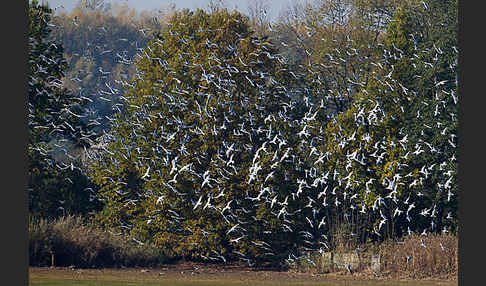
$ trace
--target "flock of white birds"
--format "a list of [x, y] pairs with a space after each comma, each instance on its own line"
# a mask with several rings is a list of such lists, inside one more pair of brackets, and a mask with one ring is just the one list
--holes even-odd
[[[112, 84], [106, 83], [105, 98], [119, 97], [127, 104], [119, 120], [111, 120], [113, 132], [107, 132], [98, 150], [88, 150], [88, 156], [106, 168], [103, 186], [110, 186], [128, 206], [152, 201], [158, 211], [146, 217], [146, 224], [154, 224], [159, 216], [166, 217], [179, 233], [191, 233], [192, 229], [183, 227], [186, 218], [207, 215], [221, 217], [229, 227], [226, 233], [231, 244], [248, 243], [265, 250], [266, 255], [274, 255], [278, 246], [271, 240], [272, 222], [258, 217], [257, 211], [263, 205], [279, 222], [284, 232], [298, 234], [302, 239], [302, 248], [310, 250], [328, 247], [329, 211], [339, 213], [343, 220], [355, 224], [370, 217], [378, 217], [379, 222], [370, 229], [353, 228], [348, 235], [361, 237], [363, 231], [381, 237], [395, 220], [408, 227], [404, 232], [417, 233], [437, 232], [438, 220], [443, 226], [442, 232], [448, 232], [445, 221], [458, 219], [453, 212], [444, 213], [441, 207], [457, 198], [456, 165], [457, 133], [457, 82], [435, 81], [433, 96], [423, 96], [413, 85], [419, 78], [406, 82], [394, 79], [394, 63], [406, 56], [399, 48], [385, 51], [381, 59], [371, 63], [377, 70], [371, 75], [378, 82], [377, 93], [351, 103], [354, 114], [346, 120], [345, 130], [338, 124], [329, 142], [335, 150], [324, 150], [326, 122], [337, 123], [337, 116], [329, 109], [329, 98], [311, 94], [306, 87], [289, 88], [267, 73], [261, 58], [278, 66], [287, 62], [285, 57], [268, 53], [263, 42], [253, 40], [258, 49], [247, 59], [238, 54], [239, 38], [224, 48], [211, 41], [209, 32], [205, 41], [207, 50], [225, 48], [231, 55], [218, 59], [215, 52], [205, 66], [197, 62], [198, 55], [187, 52], [179, 54], [185, 70], [195, 75], [190, 83], [184, 82], [181, 72], [172, 70], [156, 48], [164, 48], [164, 38], [135, 56], [153, 63], [165, 75], [174, 75], [169, 82], [156, 80], [146, 85], [148, 92], [133, 100], [130, 93], [122, 95]], [[435, 46], [429, 49], [415, 51], [416, 55], [408, 59], [415, 68], [435, 73], [446, 52]], [[134, 162], [138, 178], [143, 181], [143, 187], [134, 194], [125, 172], [116, 172], [118, 166], [126, 166], [128, 162]], [[366, 82], [349, 77], [349, 94], [340, 94], [342, 98], [360, 92], [367, 95]], [[125, 83], [126, 89], [148, 81], [143, 71], [138, 71], [136, 82]], [[200, 254], [207, 260], [226, 261], [225, 256], [215, 250], [209, 255]], [[339, 66], [347, 61], [344, 57], [328, 54], [330, 65]], [[309, 72], [314, 76], [314, 83], [320, 83], [319, 67], [309, 64]], [[338, 53], [361, 57], [355, 49], [347, 49]], [[445, 69], [447, 73], [456, 74], [456, 60]], [[234, 252], [251, 265], [251, 258], [240, 252]], [[130, 133], [121, 141], [115, 137], [126, 130]], [[291, 72], [291, 76], [303, 83], [304, 76]], [[184, 215], [178, 212], [180, 204], [188, 206]], [[389, 126], [399, 126], [397, 131], [386, 132]], [[240, 91], [245, 84], [248, 91], [248, 97]], [[134, 225], [128, 221], [121, 225], [129, 229]], [[259, 232], [246, 230], [258, 225]], [[422, 97], [422, 105], [411, 105]], [[432, 183], [435, 190], [423, 189]], [[169, 24], [169, 35], [176, 33]], [[235, 181], [242, 192], [235, 192]], [[331, 159], [334, 168], [327, 168]], [[458, 50], [452, 46], [456, 59]], [[211, 232], [211, 225], [203, 231]], [[407, 125], [399, 120], [408, 119]], [[206, 32], [201, 28], [200, 35]]]

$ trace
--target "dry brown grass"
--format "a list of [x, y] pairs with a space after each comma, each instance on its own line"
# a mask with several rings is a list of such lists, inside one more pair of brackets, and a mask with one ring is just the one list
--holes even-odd
[[[140, 266], [146, 267], [168, 262], [162, 251], [149, 245], [141, 246], [124, 236], [118, 236], [88, 224], [79, 217], [69, 216], [52, 221], [41, 219], [29, 221], [29, 257], [31, 266], [51, 266], [51, 260], [50, 250], [55, 251], [55, 266], [62, 266], [74, 265], [78, 267], [112, 267], [123, 266], [127, 267]], [[385, 277], [411, 279], [439, 279], [456, 280], [458, 273], [458, 236], [447, 234], [429, 234], [425, 236], [415, 235], [405, 237], [401, 242], [389, 240], [379, 244], [362, 245], [364, 251], [360, 253], [360, 265], [352, 274], [358, 276], [373, 276], [370, 266], [371, 255], [380, 254], [380, 276]], [[313, 252], [307, 259], [300, 259], [291, 269], [298, 272], [327, 273], [338, 273], [343, 271], [342, 267], [329, 266], [323, 267], [322, 255]], [[349, 246], [343, 240], [336, 240], [335, 253], [342, 253], [351, 252]], [[421, 246], [422, 239], [426, 247]]]
[[[366, 277], [398, 278], [399, 279], [424, 279], [457, 280], [458, 270], [458, 240], [457, 236], [448, 234], [429, 234], [426, 236], [414, 235], [405, 237], [402, 241], [388, 240], [382, 243], [369, 244], [360, 246], [364, 251], [360, 252], [359, 265], [353, 271], [353, 276]], [[315, 273], [348, 273], [341, 267], [328, 263], [322, 265], [322, 256], [317, 251], [309, 256], [314, 263], [308, 261], [308, 259], [300, 259], [295, 264], [290, 265], [290, 269], [300, 272]], [[379, 273], [374, 273], [371, 268], [371, 256], [380, 254], [380, 269]], [[341, 245], [333, 250], [335, 257], [340, 253], [354, 253], [345, 245]], [[426, 247], [422, 247], [422, 239]]]
[[162, 252], [158, 249], [149, 245], [139, 245], [134, 242], [128, 237], [116, 235], [105, 231], [86, 222], [81, 217], [73, 216], [67, 216], [51, 221], [44, 219], [31, 219], [29, 222], [29, 264], [32, 266], [51, 266], [51, 256], [50, 251], [54, 251], [54, 266], [67, 266], [74, 265], [77, 267], [106, 267], [148, 265], [153, 265], [162, 262], [165, 258]]
[[[402, 242], [390, 241], [385, 242], [379, 246], [379, 252], [381, 256], [381, 260], [382, 272], [389, 275], [416, 279], [429, 278], [453, 278], [458, 276], [458, 239], [456, 235], [442, 234], [429, 234], [426, 236], [414, 235], [404, 238]], [[422, 246], [421, 240], [423, 240], [425, 247]]]

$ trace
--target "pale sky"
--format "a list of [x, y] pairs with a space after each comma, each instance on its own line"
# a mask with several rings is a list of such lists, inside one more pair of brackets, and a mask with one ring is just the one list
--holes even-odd
[[[150, 10], [165, 7], [173, 2], [177, 9], [186, 8], [192, 9], [203, 8], [207, 8], [208, 6], [209, 0], [105, 0], [105, 3], [126, 3], [130, 8], [134, 8], [139, 11], [146, 10]], [[302, 2], [303, 0], [295, 1], [297, 0], [265, 0], [269, 5], [268, 14], [271, 21], [275, 20], [279, 15], [280, 11], [288, 6], [292, 2]], [[42, 0], [38, 2], [48, 2], [50, 7], [55, 8], [63, 6], [66, 12], [70, 12], [80, 0]], [[231, 9], [235, 8], [245, 14], [249, 14], [247, 8], [249, 2], [254, 0], [224, 0], [230, 10]]]

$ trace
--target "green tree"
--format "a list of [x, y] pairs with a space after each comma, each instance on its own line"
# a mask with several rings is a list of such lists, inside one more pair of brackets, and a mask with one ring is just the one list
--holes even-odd
[[67, 64], [63, 56], [63, 50], [62, 45], [48, 39], [51, 28], [49, 25], [51, 18], [51, 10], [46, 6], [39, 6], [35, 0], [30, 4], [29, 11], [29, 99], [28, 103], [29, 117], [30, 144], [39, 143], [48, 143], [55, 135], [65, 136], [73, 140], [79, 140], [78, 144], [82, 145], [91, 142], [85, 127], [81, 122], [83, 101], [78, 97], [74, 95], [62, 86], [61, 78], [63, 77]]
[[[63, 207], [66, 212], [81, 213], [87, 213], [90, 208], [89, 204], [82, 210], [75, 205], [74, 201], [81, 198], [89, 200], [89, 193], [76, 189], [90, 186], [89, 181], [73, 168], [61, 167], [64, 171], [58, 169], [58, 163], [53, 159], [51, 143], [56, 140], [61, 141], [67, 141], [79, 147], [87, 147], [93, 142], [95, 135], [81, 120], [84, 115], [83, 104], [86, 103], [63, 86], [61, 80], [67, 67], [63, 55], [62, 45], [49, 39], [52, 25], [51, 21], [52, 11], [47, 5], [39, 5], [37, 1], [32, 1], [29, 5], [29, 47], [28, 122], [29, 138], [28, 149], [29, 171], [29, 211], [34, 214], [49, 217], [58, 216], [65, 213], [59, 211], [58, 207]], [[71, 205], [65, 204], [69, 196], [74, 198]], [[67, 185], [69, 180], [77, 185]]]
[[[273, 203], [260, 198], [253, 200], [261, 192], [275, 195], [271, 187], [263, 186], [261, 177], [270, 172], [271, 155], [278, 152], [280, 157], [285, 150], [265, 142], [275, 138], [284, 122], [276, 120], [280, 104], [289, 97], [284, 87], [292, 80], [271, 43], [265, 38], [255, 36], [245, 17], [235, 12], [219, 9], [210, 14], [200, 10], [193, 12], [185, 10], [174, 14], [169, 23], [169, 30], [150, 42], [137, 62], [137, 77], [125, 96], [128, 100], [124, 112], [116, 114], [114, 127], [108, 136], [107, 150], [96, 167], [93, 176], [101, 188], [101, 194], [106, 200], [106, 207], [98, 220], [107, 226], [127, 228], [143, 240], [151, 240], [168, 251], [171, 257], [206, 257], [212, 260], [221, 260], [221, 257], [249, 259], [259, 257], [263, 260], [273, 258], [268, 253], [274, 251], [276, 260], [291, 242], [281, 235], [281, 222], [272, 212]], [[274, 177], [283, 177], [284, 166], [277, 171], [282, 174]], [[255, 158], [258, 147], [265, 149]]]
[[[440, 231], [445, 227], [455, 229], [457, 194], [456, 176], [457, 118], [457, 52], [453, 41], [439, 41], [436, 36], [428, 38], [424, 36], [431, 12], [423, 8], [421, 4], [412, 8], [397, 8], [393, 19], [387, 28], [383, 57], [374, 64], [378, 67], [373, 71], [373, 77], [366, 87], [358, 93], [349, 110], [337, 117], [335, 122], [331, 123], [326, 131], [331, 159], [329, 169], [338, 169], [340, 178], [349, 177], [352, 192], [357, 194], [361, 201], [357, 206], [370, 209], [364, 222], [370, 222], [366, 228], [380, 237], [402, 235], [410, 228], [414, 230]], [[436, 32], [451, 40], [448, 33], [458, 25], [453, 20], [441, 29], [437, 28]], [[454, 8], [447, 13], [454, 16]], [[378, 231], [382, 220], [382, 234]], [[447, 218], [450, 211], [453, 219]]]

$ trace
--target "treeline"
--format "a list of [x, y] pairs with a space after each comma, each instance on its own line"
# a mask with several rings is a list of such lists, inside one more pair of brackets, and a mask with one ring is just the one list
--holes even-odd
[[107, 5], [102, 1], [97, 5], [87, 5], [81, 0], [70, 14], [58, 13], [52, 21], [53, 29], [51, 35], [53, 40], [62, 44], [64, 48], [64, 55], [68, 64], [68, 68], [63, 82], [66, 87], [90, 99], [90, 103], [86, 106], [90, 112], [89, 121], [97, 131], [108, 130], [109, 126], [109, 117], [122, 107], [118, 97], [124, 93], [123, 82], [128, 82], [135, 74], [133, 59], [137, 53], [141, 53], [147, 42], [155, 33], [159, 33], [165, 29], [164, 20], [171, 13], [170, 6], [162, 13], [146, 11], [139, 13], [133, 9], [129, 9], [127, 5]]
[[[214, 4], [210, 11], [171, 10], [162, 17], [153, 14], [139, 15], [122, 7], [99, 9], [77, 8], [69, 15], [56, 16], [55, 25], [39, 22], [59, 47], [54, 57], [64, 52], [68, 65], [51, 65], [69, 88], [58, 92], [72, 96], [59, 109], [74, 121], [69, 124], [50, 123], [60, 116], [50, 109], [49, 100], [37, 102], [35, 98], [52, 96], [30, 84], [29, 97], [32, 106], [51, 114], [31, 126], [32, 134], [41, 129], [43, 135], [31, 141], [30, 210], [32, 214], [55, 217], [60, 214], [57, 205], [70, 213], [90, 213], [93, 221], [107, 229], [131, 235], [135, 240], [159, 246], [168, 257], [212, 261], [244, 260], [249, 264], [266, 262], [281, 263], [287, 258], [320, 248], [334, 249], [347, 239], [351, 248], [363, 243], [408, 235], [457, 231], [457, 1], [347, 1], [329, 0], [302, 8], [294, 6], [276, 23], [265, 22], [264, 10], [253, 10], [252, 18]], [[61, 150], [59, 142], [71, 142], [82, 151], [78, 158], [66, 150], [69, 160], [55, 160], [50, 154], [49, 148]], [[31, 11], [41, 10], [48, 16], [48, 9], [31, 4]], [[33, 64], [32, 79], [39, 78], [39, 70]]]

